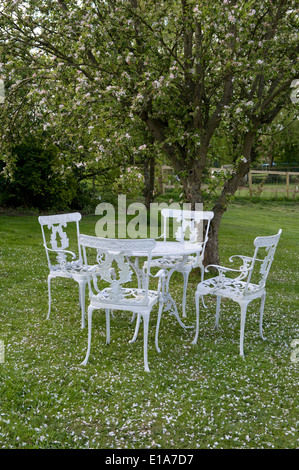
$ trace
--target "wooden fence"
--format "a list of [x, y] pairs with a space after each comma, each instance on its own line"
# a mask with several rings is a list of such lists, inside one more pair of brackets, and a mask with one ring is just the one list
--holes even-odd
[[297, 185], [293, 188], [292, 193], [296, 193], [299, 192], [299, 172], [280, 171], [270, 170], [250, 170], [248, 174], [248, 183], [249, 193], [252, 194], [253, 188], [252, 176], [255, 175], [261, 175], [267, 177], [270, 175], [277, 175], [284, 176], [286, 180], [285, 183], [285, 190], [282, 186], [282, 188], [276, 188], [266, 189], [269, 191], [276, 192], [286, 192], [287, 197], [291, 196], [290, 195], [291, 190], [290, 183], [290, 176], [295, 176]]
[[[290, 194], [293, 194], [293, 198], [297, 192], [299, 194], [299, 172], [286, 171], [264, 170], [250, 170], [247, 177], [245, 178], [244, 185], [238, 189], [241, 190], [248, 190], [251, 196], [254, 192], [254, 186], [253, 179], [255, 175], [265, 177], [265, 179], [270, 175], [277, 175], [285, 177], [285, 184], [281, 184], [275, 188], [271, 188], [260, 184], [258, 190], [260, 193], [264, 191], [274, 192], [285, 192], [287, 197], [290, 197]], [[173, 189], [179, 186], [170, 183], [171, 175], [174, 175], [174, 171], [172, 167], [164, 165], [161, 168], [161, 174], [159, 178], [159, 185], [161, 193], [163, 194], [169, 189]], [[230, 171], [230, 168], [226, 167], [220, 168], [210, 168], [210, 172], [211, 176], [215, 173], [222, 171]], [[292, 186], [290, 183], [290, 177], [295, 177], [295, 182]]]

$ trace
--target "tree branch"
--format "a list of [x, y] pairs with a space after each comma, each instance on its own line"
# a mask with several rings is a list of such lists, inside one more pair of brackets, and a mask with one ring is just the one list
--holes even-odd
[[222, 117], [222, 113], [224, 106], [229, 105], [233, 94], [233, 75], [231, 71], [229, 71], [226, 76], [224, 86], [222, 97], [208, 123], [206, 131], [206, 143], [208, 144], [213, 135], [213, 134], [221, 121]]

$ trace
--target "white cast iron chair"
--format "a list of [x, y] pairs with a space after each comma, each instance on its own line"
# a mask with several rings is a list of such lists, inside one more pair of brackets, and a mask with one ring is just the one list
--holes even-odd
[[[206, 272], [211, 267], [217, 268], [218, 272], [218, 276], [199, 283], [195, 294], [196, 310], [196, 333], [192, 344], [196, 344], [199, 330], [199, 297], [203, 295], [212, 294], [217, 297], [216, 308], [216, 318], [215, 327], [217, 330], [219, 323], [220, 305], [221, 297], [229, 298], [240, 304], [241, 310], [240, 343], [240, 355], [244, 356], [243, 346], [246, 314], [248, 304], [255, 299], [261, 298], [260, 319], [260, 337], [264, 339], [262, 327], [263, 316], [266, 293], [265, 287], [267, 278], [274, 256], [275, 252], [282, 230], [280, 229], [278, 233], [272, 236], [258, 237], [254, 240], [255, 251], [253, 257], [235, 255], [230, 258], [231, 263], [236, 257], [241, 258], [243, 264], [239, 269], [235, 269], [214, 265], [206, 266]], [[240, 274], [233, 279], [227, 276], [234, 273]], [[255, 284], [253, 282], [254, 276], [256, 276]]]
[[[49, 305], [47, 318], [49, 318], [51, 309], [51, 280], [58, 277], [72, 279], [78, 283], [79, 287], [79, 303], [82, 315], [81, 322], [82, 329], [85, 324], [85, 288], [87, 281], [86, 269], [83, 262], [79, 240], [79, 222], [81, 219], [81, 213], [68, 213], [64, 214], [45, 216], [40, 216], [38, 219], [41, 226], [43, 240], [49, 267], [48, 284]], [[66, 232], [67, 226], [69, 231], [74, 223], [77, 232], [74, 238], [74, 248], [77, 252], [77, 256], [73, 251], [67, 250], [70, 246], [70, 241]]]
[[[158, 291], [149, 290], [149, 270], [144, 269], [140, 287], [138, 288], [128, 286], [134, 272], [132, 263], [128, 262], [130, 257], [134, 257], [136, 253], [146, 258], [148, 263], [150, 263], [152, 251], [156, 243], [153, 239], [137, 239], [132, 240], [122, 239], [110, 239], [84, 235], [80, 235], [80, 243], [83, 249], [83, 253], [85, 265], [88, 266], [88, 260], [87, 249], [93, 248], [97, 250], [95, 266], [88, 273], [88, 282], [90, 303], [88, 309], [88, 346], [86, 356], [81, 365], [86, 365], [90, 354], [92, 327], [92, 314], [94, 310], [104, 309], [106, 314], [106, 343], [110, 344], [110, 313], [120, 310], [132, 312], [143, 319], [144, 329], [144, 363], [145, 371], [149, 371], [147, 354], [149, 321], [150, 313], [154, 306], [159, 302], [159, 309], [162, 309], [163, 303], [162, 297]], [[98, 285], [97, 279], [94, 275], [105, 282], [106, 286], [100, 289]], [[136, 338], [130, 341], [131, 344]], [[123, 286], [127, 283], [127, 287]]]
[[169, 223], [169, 219], [173, 219], [173, 225], [175, 232], [175, 240], [182, 243], [186, 241], [193, 243], [202, 243], [201, 251], [194, 255], [189, 256], [187, 261], [182, 267], [182, 257], [178, 256], [177, 258], [171, 257], [170, 258], [164, 257], [151, 260], [151, 268], [156, 267], [160, 269], [165, 269], [169, 271], [169, 275], [167, 278], [167, 289], [172, 273], [175, 271], [182, 273], [184, 281], [183, 287], [182, 316], [186, 318], [186, 295], [189, 275], [192, 269], [199, 267], [201, 270], [201, 282], [204, 278], [204, 268], [203, 263], [205, 250], [208, 238], [210, 223], [214, 216], [214, 213], [210, 211], [194, 211], [165, 208], [161, 212], [163, 219], [163, 232], [160, 238], [166, 241], [168, 236]]

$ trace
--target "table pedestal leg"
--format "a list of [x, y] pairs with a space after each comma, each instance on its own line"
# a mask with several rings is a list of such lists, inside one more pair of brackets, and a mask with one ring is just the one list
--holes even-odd
[[[174, 315], [179, 323], [184, 329], [189, 328], [193, 328], [192, 326], [188, 326], [183, 323], [179, 315], [176, 304], [169, 291], [169, 287], [170, 279], [173, 273], [173, 272], [177, 270], [178, 266], [174, 266], [174, 267], [168, 270], [166, 269], [164, 270], [165, 274], [165, 281], [163, 293], [164, 306], [164, 310], [169, 312], [169, 313]], [[185, 258], [182, 262], [180, 267], [184, 265], [186, 261]]]
[[[178, 310], [176, 304], [169, 291], [169, 287], [170, 279], [173, 273], [177, 269], [177, 265], [170, 269], [162, 268], [163, 273], [160, 278], [162, 283], [161, 286], [162, 304], [162, 308], [160, 312], [159, 312], [156, 330], [156, 338], [158, 338], [158, 334], [160, 322], [162, 311], [168, 312], [173, 315], [174, 315], [178, 322], [182, 328], [187, 329], [193, 328], [193, 326], [188, 326], [184, 324], [179, 315]], [[142, 287], [142, 280], [143, 270], [139, 266], [139, 261], [137, 257], [136, 258], [134, 264], [132, 262], [131, 265], [134, 269], [137, 276], [138, 282], [138, 288]], [[140, 324], [140, 317], [138, 314], [135, 329], [133, 337], [130, 341], [130, 343], [134, 342], [137, 338], [138, 333]], [[131, 321], [133, 322], [135, 318], [135, 314], [134, 313]], [[184, 259], [181, 264], [184, 265], [187, 260]]]

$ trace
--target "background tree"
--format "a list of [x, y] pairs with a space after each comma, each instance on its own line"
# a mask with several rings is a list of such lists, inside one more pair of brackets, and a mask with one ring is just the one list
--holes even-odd
[[10, 177], [1, 182], [3, 186], [0, 196], [2, 200], [3, 205], [22, 207], [29, 209], [34, 207], [43, 210], [49, 209], [64, 210], [69, 207], [77, 191], [76, 179], [72, 173], [61, 174], [61, 162], [58, 157], [58, 150], [55, 146], [49, 147], [45, 150], [39, 142], [31, 139], [24, 143], [13, 147], [9, 167]]
[[[154, 140], [156, 149], [163, 153], [179, 176], [187, 198], [191, 203], [204, 202], [202, 184], [205, 170], [209, 163], [209, 150], [218, 132], [234, 136], [234, 170], [225, 181], [213, 208], [215, 214], [208, 248], [209, 262], [218, 262], [218, 233], [221, 219], [229, 201], [247, 173], [256, 156], [252, 149], [264, 131], [275, 118], [282, 107], [290, 102], [290, 84], [296, 75], [297, 45], [297, 15], [294, 1], [278, 0], [250, 1], [243, 3], [232, 0], [217, 1], [173, 0], [162, 2], [134, 0], [109, 2], [98, 0], [87, 0], [81, 3], [71, 1], [5, 0], [1, 9], [2, 45], [5, 73], [11, 81], [16, 69], [15, 59], [7, 61], [6, 56], [17, 58], [17, 68], [26, 69], [26, 78], [8, 89], [8, 97], [4, 119], [9, 120], [9, 131], [3, 131], [2, 141], [14, 132], [11, 115], [25, 109], [29, 99], [36, 103], [47, 127], [47, 120], [59, 131], [59, 140], [66, 139], [105, 161], [121, 154], [136, 129], [143, 124]], [[21, 103], [12, 98], [17, 90], [26, 86], [28, 91]]]
[[295, 167], [299, 168], [299, 122], [298, 117], [295, 112], [291, 112], [287, 113], [282, 111], [277, 118], [269, 128], [269, 130], [262, 138], [262, 143], [261, 150], [263, 153], [263, 163], [268, 164], [271, 168], [274, 164], [282, 168], [291, 170]]

